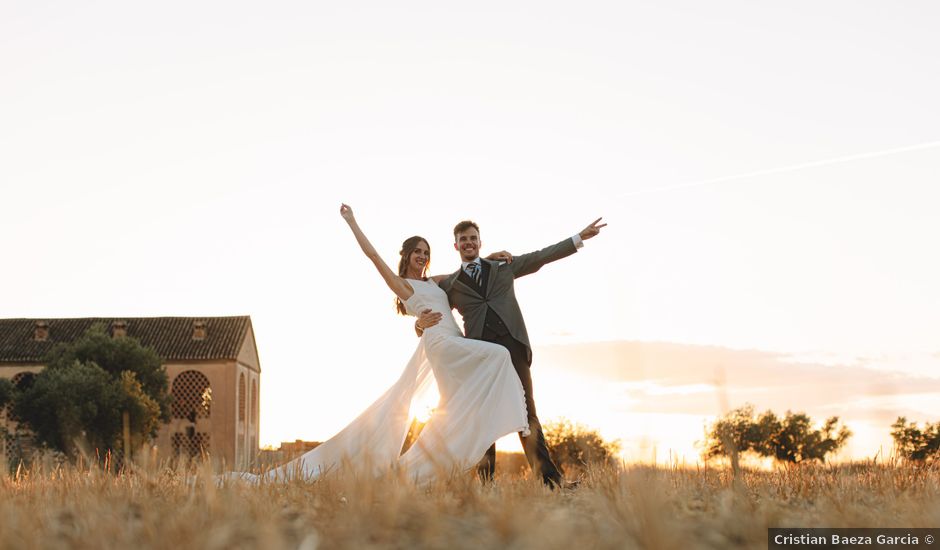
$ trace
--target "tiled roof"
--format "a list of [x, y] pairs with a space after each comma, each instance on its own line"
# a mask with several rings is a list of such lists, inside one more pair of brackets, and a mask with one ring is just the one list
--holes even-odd
[[[126, 323], [126, 335], [138, 339], [143, 345], [153, 347], [164, 361], [173, 360], [236, 359], [250, 325], [250, 317], [245, 316], [229, 317], [163, 317], [141, 318], [83, 318], [61, 319], [0, 319], [0, 363], [40, 362], [56, 343], [74, 341], [96, 323], [104, 323], [109, 334], [115, 322]], [[44, 341], [36, 341], [35, 336], [37, 323], [45, 323], [48, 328], [48, 338]], [[193, 339], [194, 324], [198, 322], [205, 322], [205, 338], [201, 340]]]

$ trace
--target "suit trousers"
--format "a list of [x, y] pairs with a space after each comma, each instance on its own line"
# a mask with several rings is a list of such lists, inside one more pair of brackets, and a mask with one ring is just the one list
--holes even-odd
[[[560, 484], [562, 475], [558, 468], [551, 459], [540, 422], [537, 416], [534, 400], [528, 350], [525, 345], [517, 341], [508, 334], [497, 334], [492, 331], [484, 330], [482, 340], [502, 345], [510, 352], [511, 360], [524, 389], [530, 436], [519, 435], [526, 458], [534, 473], [541, 476], [544, 483], [551, 486]], [[484, 481], [492, 479], [495, 473], [496, 461], [496, 447], [494, 443], [487, 451], [477, 467], [478, 474]]]

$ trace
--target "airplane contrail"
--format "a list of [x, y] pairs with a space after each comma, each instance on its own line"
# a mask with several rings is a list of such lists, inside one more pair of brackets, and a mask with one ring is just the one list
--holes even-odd
[[622, 193], [618, 198], [675, 190], [755, 177], [790, 172], [810, 168], [891, 155], [906, 152], [940, 147], [940, 141], [932, 141], [914, 145], [839, 157], [809, 162], [788, 166], [761, 170], [740, 174], [690, 182], [680, 183], [661, 187]]

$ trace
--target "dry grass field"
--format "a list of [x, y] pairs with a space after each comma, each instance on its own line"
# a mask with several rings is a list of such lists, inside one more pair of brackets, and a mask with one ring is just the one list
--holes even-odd
[[582, 487], [574, 491], [549, 491], [527, 476], [507, 475], [485, 488], [468, 475], [455, 476], [432, 487], [415, 487], [402, 475], [389, 474], [379, 480], [344, 472], [313, 483], [217, 486], [207, 471], [196, 472], [196, 479], [177, 470], [149, 467], [118, 475], [104, 473], [95, 468], [37, 466], [14, 476], [0, 476], [0, 548], [123, 548], [221, 549], [242, 548], [652, 548], [766, 548], [766, 528], [773, 526], [837, 527], [935, 527], [940, 525], [940, 468], [899, 465], [856, 464], [834, 467], [808, 466], [770, 471], [743, 471], [735, 478], [727, 468], [658, 468], [643, 466], [586, 471]]

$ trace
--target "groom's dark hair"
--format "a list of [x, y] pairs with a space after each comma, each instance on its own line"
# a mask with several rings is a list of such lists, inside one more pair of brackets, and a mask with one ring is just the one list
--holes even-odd
[[472, 228], [476, 229], [478, 233], [480, 232], [479, 227], [475, 222], [469, 220], [465, 220], [460, 222], [455, 226], [453, 231], [455, 239], [455, 242], [458, 234], [467, 230], [472, 227]]

